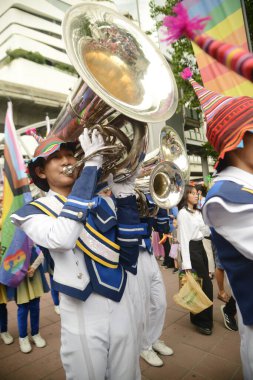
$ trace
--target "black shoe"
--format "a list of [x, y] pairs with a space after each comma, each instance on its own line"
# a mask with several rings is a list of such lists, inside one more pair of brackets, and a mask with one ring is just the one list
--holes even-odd
[[178, 271], [179, 269], [178, 268], [174, 268], [173, 273], [179, 272]]
[[196, 326], [196, 327], [199, 333], [200, 332], [202, 334], [207, 335], [211, 335], [212, 333], [212, 329], [207, 328], [198, 326]]
[[238, 328], [236, 320], [234, 317], [234, 316], [228, 314], [224, 312], [225, 305], [222, 305], [221, 307], [221, 311], [223, 318], [225, 327], [229, 330], [232, 331], [238, 331]]

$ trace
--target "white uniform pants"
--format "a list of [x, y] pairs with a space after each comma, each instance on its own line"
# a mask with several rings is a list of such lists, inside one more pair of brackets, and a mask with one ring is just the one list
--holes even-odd
[[159, 339], [163, 328], [165, 317], [167, 304], [166, 303], [166, 292], [160, 270], [154, 255], [150, 255], [147, 251], [141, 251], [138, 260], [138, 271], [137, 276], [143, 297], [144, 321], [142, 343], [142, 350], [146, 350]]
[[88, 299], [84, 302], [65, 295], [61, 296], [60, 308], [61, 312], [61, 358], [66, 374], [67, 380], [135, 380], [140, 379], [139, 360], [139, 351], [138, 347], [140, 346], [138, 332], [140, 329], [136, 321], [141, 317], [137, 316], [136, 305], [139, 301], [139, 293], [136, 293], [136, 287], [137, 281], [136, 276], [129, 274], [125, 291], [121, 301], [117, 303], [95, 293], [90, 295]]
[[243, 324], [242, 317], [239, 309], [237, 305], [237, 314], [239, 330], [241, 340], [240, 349], [242, 364], [243, 370], [244, 380], [252, 380], [253, 378], [253, 326], [247, 326]]

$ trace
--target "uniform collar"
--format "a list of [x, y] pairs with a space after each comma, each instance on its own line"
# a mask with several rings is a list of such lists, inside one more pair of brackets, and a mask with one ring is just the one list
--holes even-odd
[[215, 177], [214, 182], [216, 182], [222, 180], [229, 180], [234, 182], [248, 187], [253, 189], [253, 175], [248, 172], [233, 166], [230, 166], [218, 173], [216, 179]]

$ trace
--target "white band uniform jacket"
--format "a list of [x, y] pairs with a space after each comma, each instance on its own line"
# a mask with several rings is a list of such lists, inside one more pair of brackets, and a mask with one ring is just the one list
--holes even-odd
[[[41, 247], [48, 249], [55, 263], [54, 275], [55, 289], [70, 296], [84, 300], [94, 291], [117, 302], [121, 299], [126, 283], [126, 270], [136, 274], [139, 249], [139, 238], [145, 233], [146, 227], [139, 222], [135, 196], [131, 196], [121, 199], [116, 199], [117, 211], [117, 217], [113, 201], [109, 198], [93, 197], [94, 185], [90, 194], [83, 195], [82, 176], [85, 177], [85, 172], [90, 175], [91, 167], [83, 170], [66, 202], [61, 201], [61, 197], [49, 190], [48, 195], [34, 202], [41, 203], [45, 210], [35, 207], [32, 202], [11, 216], [13, 222], [25, 231], [29, 237]], [[84, 226], [88, 220], [90, 227], [83, 239], [82, 244], [76, 244], [78, 239], [83, 232]], [[48, 217], [47, 210], [55, 213], [54, 217]]]

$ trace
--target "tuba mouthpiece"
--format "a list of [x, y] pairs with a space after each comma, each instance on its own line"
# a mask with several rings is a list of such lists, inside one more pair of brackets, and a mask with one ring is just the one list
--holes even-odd
[[62, 173], [68, 176], [71, 176], [73, 174], [74, 170], [74, 166], [73, 165], [69, 165], [64, 167], [62, 172], [64, 172]]

